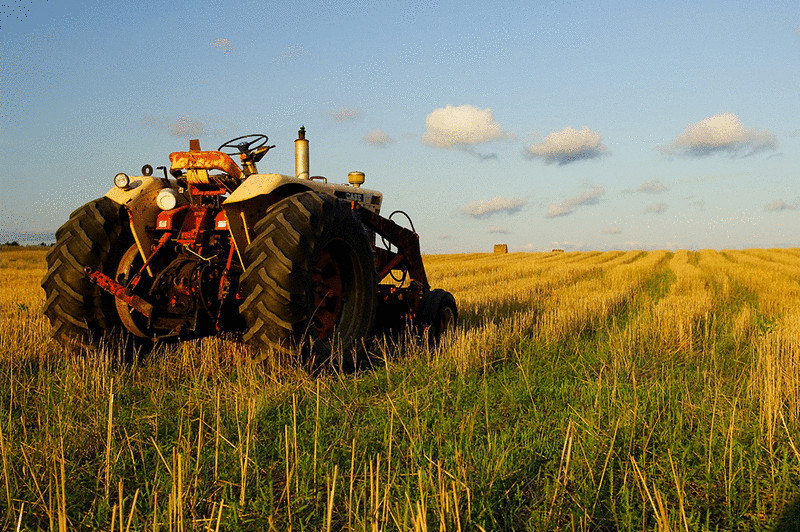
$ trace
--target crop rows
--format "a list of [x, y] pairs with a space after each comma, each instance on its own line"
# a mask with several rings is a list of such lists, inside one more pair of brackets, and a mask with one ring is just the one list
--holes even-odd
[[413, 339], [380, 338], [371, 344], [372, 368], [349, 376], [331, 370], [310, 374], [301, 362], [274, 353], [258, 364], [250, 347], [233, 340], [215, 338], [164, 346], [134, 364], [119, 364], [115, 345], [75, 354], [52, 342], [42, 308], [43, 251], [3, 251], [0, 257], [0, 380], [5, 384], [0, 391], [0, 526], [5, 529], [316, 530], [509, 530], [614, 529], [745, 530], [798, 525], [800, 502], [800, 249], [732, 251], [656, 251], [441, 255], [424, 257], [431, 285], [452, 291], [458, 303], [462, 326], [435, 348]]

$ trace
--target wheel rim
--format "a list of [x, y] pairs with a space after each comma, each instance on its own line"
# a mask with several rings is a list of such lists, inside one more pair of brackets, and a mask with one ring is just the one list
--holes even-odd
[[[137, 336], [148, 339], [148, 335], [142, 330], [147, 328], [147, 318], [134, 310], [121, 299], [114, 297], [115, 306], [121, 322], [130, 332]], [[139, 252], [137, 245], [133, 244], [121, 258], [116, 270], [114, 279], [119, 283], [123, 285], [127, 284], [132, 276], [139, 271], [144, 263]]]
[[311, 279], [311, 285], [313, 296], [313, 304], [311, 325], [315, 332], [318, 339], [326, 340], [331, 337], [338, 323], [342, 313], [344, 289], [344, 282], [342, 275], [341, 255], [333, 253], [330, 246], [321, 251], [314, 267]]
[[455, 317], [455, 313], [452, 307], [446, 305], [442, 310], [442, 314], [439, 323], [439, 334], [444, 334], [453, 328], [456, 319]]

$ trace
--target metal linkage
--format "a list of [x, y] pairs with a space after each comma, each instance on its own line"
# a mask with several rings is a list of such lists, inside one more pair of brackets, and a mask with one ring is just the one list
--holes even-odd
[[84, 271], [91, 281], [114, 296], [120, 299], [145, 316], [149, 318], [153, 315], [153, 305], [140, 297], [134, 294], [127, 288], [118, 283], [108, 276], [99, 271], [94, 271], [91, 267], [86, 267]]
[[430, 287], [422, 260], [418, 233], [403, 227], [390, 220], [368, 210], [356, 202], [351, 202], [351, 208], [361, 216], [363, 223], [372, 229], [399, 250], [396, 254], [386, 250], [376, 254], [376, 267], [379, 279], [383, 279], [392, 270], [404, 262], [407, 263], [410, 280], [409, 290], [414, 311], [417, 311], [423, 294], [429, 291]]

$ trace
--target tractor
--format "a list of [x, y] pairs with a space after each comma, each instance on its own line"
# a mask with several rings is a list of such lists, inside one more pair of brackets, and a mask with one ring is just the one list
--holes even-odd
[[170, 168], [143, 166], [140, 177], [116, 173], [113, 186], [105, 195], [75, 210], [56, 233], [56, 242], [47, 255], [47, 272], [41, 283], [46, 295], [45, 312], [57, 340], [67, 344], [96, 345], [116, 337], [141, 350], [161, 340], [182, 340], [214, 335], [232, 335], [259, 346], [329, 358], [334, 350], [347, 356], [377, 332], [410, 328], [433, 342], [457, 324], [458, 312], [452, 294], [429, 286], [416, 231], [402, 226], [390, 217], [381, 216], [382, 193], [361, 187], [366, 179], [363, 172], [349, 172], [347, 184], [335, 184], [309, 173], [309, 144], [302, 126], [295, 141], [295, 176], [258, 172], [257, 165], [273, 147], [265, 134], [244, 135], [225, 142], [216, 151], [202, 151], [198, 140], [190, 140], [188, 151], [170, 153]]

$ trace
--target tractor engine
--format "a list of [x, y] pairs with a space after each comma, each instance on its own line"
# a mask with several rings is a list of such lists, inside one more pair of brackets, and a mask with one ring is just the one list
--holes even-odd
[[214, 323], [219, 306], [217, 296], [220, 275], [224, 266], [185, 253], [172, 260], [156, 278], [149, 294], [156, 310], [154, 321], [161, 328], [177, 329], [194, 332], [200, 327], [205, 328]]
[[[239, 316], [236, 312], [221, 315], [220, 311], [231, 295], [232, 280], [237, 281], [239, 269], [233, 259], [235, 251], [229, 236], [225, 214], [217, 204], [219, 196], [205, 196], [208, 205], [186, 205], [161, 212], [158, 216], [156, 226], [159, 243], [154, 246], [153, 256], [157, 265], [155, 278], [151, 282], [147, 299], [153, 303], [154, 310], [150, 320], [150, 328], [160, 331], [167, 336], [195, 336], [209, 330], [222, 330], [224, 325], [236, 321], [231, 316]], [[199, 194], [195, 197], [205, 198]]]

